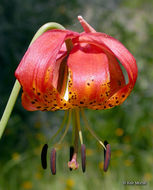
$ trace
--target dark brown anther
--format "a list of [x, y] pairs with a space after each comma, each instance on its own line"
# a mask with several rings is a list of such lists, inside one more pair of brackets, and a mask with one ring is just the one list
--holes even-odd
[[42, 149], [41, 154], [41, 164], [43, 169], [46, 169], [47, 167], [47, 154], [48, 146], [49, 145], [45, 144]]
[[56, 173], [56, 151], [54, 147], [51, 152], [50, 159], [50, 164], [51, 172], [54, 176]]
[[82, 171], [85, 172], [86, 168], [86, 148], [84, 144], [82, 144], [81, 147], [81, 155], [82, 167]]
[[106, 148], [106, 151], [104, 148], [104, 168], [103, 168], [105, 172], [109, 169], [108, 168], [111, 156], [111, 150], [110, 143], [109, 145], [107, 141], [104, 141], [104, 144]]
[[[69, 161], [71, 161], [74, 153], [74, 147], [72, 146], [70, 146], [70, 157]], [[72, 171], [72, 168], [70, 168], [70, 171]]]

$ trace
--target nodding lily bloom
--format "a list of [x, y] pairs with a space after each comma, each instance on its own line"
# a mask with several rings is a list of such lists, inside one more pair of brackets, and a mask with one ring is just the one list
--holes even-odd
[[[71, 169], [77, 169], [79, 165], [77, 162], [78, 146], [78, 139], [80, 136], [81, 147], [82, 170], [85, 171], [85, 147], [82, 136], [80, 124], [80, 112], [87, 128], [105, 149], [104, 170], [105, 172], [108, 168], [107, 163], [109, 163], [110, 157], [110, 146], [108, 143], [104, 145], [98, 138], [89, 126], [83, 111], [84, 108], [96, 110], [113, 108], [115, 106], [122, 104], [131, 92], [135, 84], [137, 77], [137, 67], [136, 62], [133, 56], [119, 41], [108, 35], [103, 33], [97, 32], [80, 16], [78, 18], [85, 32], [79, 33], [69, 30], [65, 30], [55, 29], [47, 31], [31, 44], [21, 61], [15, 73], [16, 77], [20, 83], [23, 91], [22, 96], [22, 104], [25, 109], [29, 111], [34, 111], [38, 110], [45, 111], [68, 110], [69, 116], [65, 115], [64, 122], [67, 122], [66, 128], [61, 140], [62, 140], [66, 133], [72, 116], [75, 136], [74, 140], [74, 144], [70, 149], [70, 160], [67, 166]], [[56, 145], [51, 152], [51, 168], [52, 174], [56, 174], [56, 164], [55, 160], [56, 156]], [[46, 167], [46, 153], [48, 145], [45, 145], [45, 149], [42, 150], [42, 161], [45, 169]], [[127, 84], [123, 73], [120, 64], [125, 68], [128, 76], [128, 82]]]

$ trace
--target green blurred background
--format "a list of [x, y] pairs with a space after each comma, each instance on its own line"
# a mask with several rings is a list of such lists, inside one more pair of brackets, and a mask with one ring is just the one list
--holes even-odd
[[[109, 110], [94, 111], [86, 110], [87, 115], [91, 126], [94, 130], [103, 140], [107, 139], [111, 145], [112, 149], [112, 156], [110, 168], [107, 173], [103, 173], [103, 151], [97, 143], [87, 131], [83, 129], [84, 140], [87, 148], [87, 169], [85, 174], [82, 173], [81, 168], [78, 171], [70, 172], [66, 165], [69, 158], [69, 145], [71, 137], [71, 132], [70, 130], [63, 144], [62, 149], [58, 151], [57, 170], [57, 176], [52, 176], [49, 168], [45, 171], [41, 169], [40, 160], [40, 152], [45, 140], [50, 138], [58, 128], [63, 118], [64, 112], [60, 111], [54, 112], [28, 112], [22, 108], [20, 94], [6, 129], [3, 137], [0, 141], [0, 190], [48, 190], [52, 189], [59, 190], [92, 190], [95, 188], [98, 190], [104, 189], [108, 190], [137, 189], [153, 189], [153, 1], [151, 0], [61, 0], [0, 0], [0, 101], [0, 117], [2, 114], [15, 81], [14, 72], [26, 50], [33, 36], [40, 26], [47, 22], [52, 21], [60, 23], [69, 29], [81, 32], [82, 28], [77, 20], [77, 15], [82, 15], [97, 31], [109, 34], [121, 41], [133, 54], [137, 61], [139, 72], [137, 83], [132, 93], [122, 105]], [[146, 182], [147, 184], [143, 186], [133, 185], [123, 185], [123, 181], [133, 181]]]

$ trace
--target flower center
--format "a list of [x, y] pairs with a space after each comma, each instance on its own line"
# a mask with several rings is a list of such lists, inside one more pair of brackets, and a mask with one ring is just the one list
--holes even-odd
[[[80, 120], [80, 115], [81, 113], [82, 117], [85, 126], [88, 130], [99, 143], [104, 149], [104, 171], [107, 171], [111, 155], [110, 148], [110, 146], [107, 141], [104, 141], [104, 143], [101, 141], [90, 127], [88, 123], [88, 121], [82, 108], [77, 108], [73, 110], [66, 111], [65, 114], [63, 121], [60, 127], [57, 132], [53, 136], [48, 143], [49, 145], [53, 147], [53, 148], [50, 155], [50, 166], [52, 174], [55, 175], [56, 173], [56, 152], [61, 146], [61, 144], [64, 138], [68, 131], [71, 121], [72, 119], [72, 144], [70, 147], [70, 159], [68, 163], [68, 168], [69, 166], [70, 170], [75, 170], [79, 168], [79, 165], [77, 160], [78, 154], [79, 141], [80, 139], [81, 149], [81, 155], [82, 171], [85, 172], [86, 166], [86, 148], [84, 144], [83, 143], [83, 137], [81, 129]], [[45, 170], [47, 167], [47, 152], [48, 146], [46, 143], [43, 148], [41, 154], [42, 166]], [[61, 131], [65, 125], [66, 123], [66, 126], [64, 131], [60, 139], [57, 144], [51, 145], [52, 141]]]

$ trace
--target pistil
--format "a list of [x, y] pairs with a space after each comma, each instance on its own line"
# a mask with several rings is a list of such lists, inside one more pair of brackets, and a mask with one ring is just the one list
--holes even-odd
[[74, 170], [78, 168], [79, 166], [79, 164], [77, 162], [78, 146], [78, 139], [79, 135], [78, 130], [78, 126], [77, 126], [78, 124], [75, 111], [73, 109], [73, 125], [72, 125], [74, 133], [74, 147], [73, 145], [74, 149], [73, 153], [72, 158], [68, 163], [68, 166], [69, 168]]

